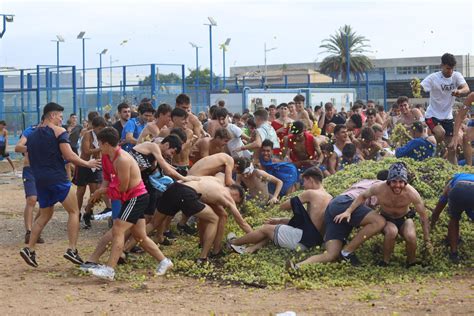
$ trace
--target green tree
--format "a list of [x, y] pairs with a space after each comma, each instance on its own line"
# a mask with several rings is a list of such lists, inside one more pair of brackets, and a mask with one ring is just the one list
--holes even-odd
[[[363, 36], [359, 35], [352, 29], [350, 25], [343, 25], [335, 34], [331, 35], [329, 39], [324, 39], [319, 47], [325, 49], [325, 52], [330, 54], [320, 63], [320, 72], [327, 75], [334, 77], [340, 76], [343, 81], [345, 81], [347, 77], [346, 56], [346, 48], [348, 46], [350, 61], [350, 74], [362, 73], [374, 67], [371, 61], [364, 53], [368, 52], [369, 45], [367, 44], [369, 40]], [[346, 46], [346, 40], [348, 41], [348, 45]]]
[[[206, 69], [199, 69], [199, 85], [209, 85], [210, 81], [210, 72], [209, 68], [204, 68]], [[186, 84], [189, 85], [194, 85], [195, 83], [197, 73], [196, 69], [194, 69], [188, 68], [189, 74], [186, 78]], [[217, 78], [216, 77], [214, 73], [213, 75], [213, 79]]]
[[[162, 84], [164, 83], [168, 84], [172, 84], [181, 83], [181, 76], [175, 73], [171, 73], [167, 74], [156, 74], [156, 79], [157, 83], [158, 81]], [[147, 86], [151, 85], [151, 75], [145, 77], [143, 81], [141, 81], [141, 84]]]

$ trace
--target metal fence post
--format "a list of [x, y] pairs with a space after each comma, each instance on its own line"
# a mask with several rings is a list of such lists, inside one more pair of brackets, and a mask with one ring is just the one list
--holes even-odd
[[77, 116], [77, 89], [76, 66], [72, 66], [72, 83], [73, 93], [72, 97], [73, 99], [73, 114], [74, 112]]
[[365, 84], [366, 96], [366, 103], [368, 102], [369, 98], [369, 76], [367, 71], [365, 72], [366, 80]]
[[384, 67], [382, 71], [383, 77], [383, 85], [384, 101], [384, 109], [387, 110], [387, 99], [386, 82], [386, 74], [385, 69]]
[[288, 75], [285, 75], [284, 78], [284, 82], [285, 88], [288, 88]]
[[126, 95], [126, 87], [127, 83], [126, 76], [126, 66], [123, 66], [122, 73], [122, 75], [123, 79], [122, 77], [123, 90], [122, 97], [125, 97]]
[[37, 83], [36, 102], [37, 120], [38, 125], [40, 121], [40, 95], [41, 91], [40, 86], [40, 67], [41, 66], [37, 65], [37, 70], [36, 74], [37, 78], [36, 78]]
[[97, 110], [101, 115], [102, 113], [102, 108], [101, 91], [101, 68], [97, 68]]
[[[181, 66], [182, 83], [182, 93], [185, 93], [186, 91], [185, 74], [185, 66], [183, 63]], [[211, 88], [212, 86], [212, 81], [211, 83]], [[212, 74], [211, 77], [212, 79]]]
[[310, 88], [311, 86], [311, 79], [310, 74], [307, 74], [307, 87]]
[[4, 114], [5, 110], [3, 94], [4, 92], [4, 76], [2, 75], [0, 75], [0, 119], [4, 119]]
[[151, 75], [151, 98], [153, 107], [157, 106], [156, 105], [155, 99], [156, 97], [156, 66], [155, 64], [151, 64]]
[[28, 74], [27, 75], [27, 112], [30, 112], [31, 110], [31, 99], [32, 81], [32, 77], [30, 73]]
[[45, 79], [46, 97], [46, 101], [47, 103], [50, 102], [51, 98], [50, 85], [50, 75], [49, 68], [45, 68]]

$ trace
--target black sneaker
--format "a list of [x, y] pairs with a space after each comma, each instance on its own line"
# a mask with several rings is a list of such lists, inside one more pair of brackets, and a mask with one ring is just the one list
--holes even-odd
[[178, 230], [185, 233], [189, 235], [196, 235], [197, 231], [197, 230], [187, 225], [188, 224], [180, 225], [178, 222], [177, 226]]
[[165, 232], [164, 233], [163, 235], [168, 238], [168, 239], [173, 240], [177, 239], [177, 236], [170, 230], [169, 230]]
[[160, 245], [166, 246], [170, 246], [174, 243], [167, 237], [165, 237], [162, 242], [159, 242]]
[[30, 250], [28, 247], [24, 247], [26, 248], [21, 249], [20, 254], [27, 264], [33, 267], [37, 267], [38, 265], [35, 258], [35, 251]]
[[84, 223], [84, 229], [88, 229], [91, 228], [91, 224], [92, 214], [90, 213], [84, 213], [83, 217]]
[[388, 263], [383, 260], [379, 260], [376, 264], [377, 266], [382, 267], [388, 267], [389, 265], [389, 263]]
[[145, 252], [144, 251], [141, 247], [137, 246], [134, 246], [134, 248], [133, 246], [131, 250], [130, 248], [130, 253], [140, 254]]
[[350, 253], [349, 255], [345, 256], [341, 254], [341, 256], [342, 260], [343, 260], [350, 263], [353, 266], [357, 266], [361, 265], [361, 263], [360, 261], [355, 254], [356, 253]]
[[72, 249], [67, 249], [67, 250], [63, 256], [68, 260], [75, 264], [80, 265], [84, 263], [84, 262], [80, 256], [79, 257], [78, 251], [77, 249], [73, 251]]
[[455, 253], [450, 253], [449, 255], [449, 259], [452, 263], [457, 264], [459, 264], [461, 260], [461, 259], [458, 254], [457, 252], [453, 252]]

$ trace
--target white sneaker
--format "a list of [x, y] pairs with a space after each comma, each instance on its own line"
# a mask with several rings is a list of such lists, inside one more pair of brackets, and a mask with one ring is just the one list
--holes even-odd
[[172, 262], [169, 258], [164, 258], [158, 265], [156, 271], [156, 275], [160, 276], [165, 275], [167, 271], [173, 267], [173, 263]]
[[229, 241], [230, 241], [237, 238], [236, 234], [234, 232], [230, 232], [230, 234], [229, 232], [226, 238], [228, 242]]
[[87, 262], [80, 265], [79, 269], [84, 272], [90, 272], [91, 269], [99, 268], [100, 264], [89, 262]]
[[93, 268], [89, 268], [88, 271], [93, 275], [97, 277], [113, 281], [114, 280], [115, 272], [113, 268], [105, 265], [100, 265], [97, 267]]
[[244, 246], [239, 246], [231, 244], [229, 244], [230, 248], [235, 252], [239, 254], [244, 254], [246, 251], [246, 247]]

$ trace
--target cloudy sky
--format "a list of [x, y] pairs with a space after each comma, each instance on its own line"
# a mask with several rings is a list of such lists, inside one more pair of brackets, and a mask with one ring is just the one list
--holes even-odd
[[[56, 64], [56, 44], [52, 42], [56, 34], [61, 34], [67, 42], [61, 44], [61, 64], [82, 66], [81, 42], [75, 38], [80, 31], [86, 31], [86, 36], [92, 38], [86, 42], [86, 67], [98, 67], [99, 61], [98, 52], [105, 48], [109, 50], [103, 64], [108, 67], [110, 55], [121, 64], [172, 63], [184, 64], [188, 67], [194, 67], [195, 61], [194, 51], [188, 42], [192, 41], [203, 47], [200, 51], [200, 66], [209, 67], [209, 34], [206, 25], [208, 15], [214, 17], [218, 24], [213, 30], [214, 73], [222, 74], [222, 52], [217, 46], [228, 38], [232, 39], [226, 57], [226, 66], [262, 65], [264, 61], [263, 45], [278, 48], [268, 53], [268, 64], [321, 61], [325, 55], [319, 47], [322, 41], [344, 24], [349, 24], [360, 34], [370, 39], [371, 51], [369, 55], [379, 58], [426, 56], [439, 56], [445, 52], [456, 54], [474, 54], [474, 7], [471, 0], [423, 1], [419, 0], [373, 1], [334, 0], [330, 1], [272, 1], [268, 0], [254, 1], [196, 0], [192, 1], [92, 0], [0, 0], [0, 13], [16, 14], [14, 23], [8, 23], [6, 33], [0, 41], [0, 65], [21, 68], [33, 67], [38, 64]], [[127, 45], [119, 45], [124, 40], [128, 40]]]

